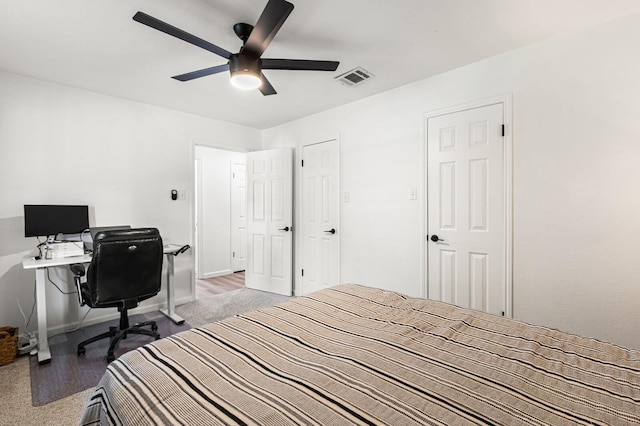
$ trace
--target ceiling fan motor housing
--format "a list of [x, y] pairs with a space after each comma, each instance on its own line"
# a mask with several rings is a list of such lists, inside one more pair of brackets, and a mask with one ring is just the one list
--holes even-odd
[[262, 62], [260, 58], [256, 58], [252, 56], [245, 54], [240, 53], [238, 54], [232, 54], [229, 59], [229, 68], [232, 76], [237, 73], [243, 74], [247, 74], [260, 75], [262, 68]]
[[231, 77], [231, 84], [236, 87], [243, 90], [250, 90], [258, 88], [263, 85], [263, 81], [261, 77], [262, 62], [260, 58], [257, 58], [251, 55], [239, 53], [240, 54], [232, 54], [229, 59], [229, 69]]

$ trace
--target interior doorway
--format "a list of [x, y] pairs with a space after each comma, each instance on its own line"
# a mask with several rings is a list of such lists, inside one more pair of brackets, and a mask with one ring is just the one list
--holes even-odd
[[195, 204], [194, 213], [195, 269], [196, 273], [195, 292], [196, 298], [244, 287], [244, 272], [246, 261], [246, 189], [244, 183], [245, 153], [199, 145], [194, 145], [194, 162]]

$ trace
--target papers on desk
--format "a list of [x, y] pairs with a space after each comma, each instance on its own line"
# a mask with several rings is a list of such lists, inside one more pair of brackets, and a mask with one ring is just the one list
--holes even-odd
[[73, 257], [78, 256], [82, 256], [85, 254], [84, 247], [82, 242], [55, 242], [46, 244], [41, 247], [41, 257], [45, 259], [55, 259]]

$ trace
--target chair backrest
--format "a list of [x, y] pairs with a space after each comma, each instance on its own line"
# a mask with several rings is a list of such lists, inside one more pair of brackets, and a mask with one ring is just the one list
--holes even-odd
[[137, 306], [138, 302], [156, 295], [160, 291], [161, 283], [163, 252], [163, 242], [158, 230], [154, 228], [140, 228], [133, 229], [102, 231], [95, 236], [92, 260], [87, 272], [87, 280], [83, 289], [83, 298], [86, 304], [92, 307], [111, 307], [116, 306], [128, 308]]

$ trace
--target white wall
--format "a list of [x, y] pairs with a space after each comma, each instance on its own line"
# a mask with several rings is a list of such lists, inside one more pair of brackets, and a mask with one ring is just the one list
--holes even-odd
[[[53, 84], [7, 73], [0, 72], [0, 295], [0, 325], [15, 325], [24, 330], [25, 324], [18, 308], [17, 300], [28, 316], [34, 301], [34, 270], [24, 271], [21, 265], [22, 258], [38, 244], [35, 238], [24, 239], [23, 204], [88, 204], [90, 208], [90, 224], [94, 226], [125, 224], [158, 227], [165, 242], [192, 244], [193, 140], [213, 140], [244, 149], [254, 149], [260, 142], [260, 131], [201, 117]], [[76, 296], [62, 296], [53, 286], [47, 285], [50, 330], [57, 331], [75, 320]], [[176, 298], [178, 302], [191, 300], [192, 252], [187, 252], [176, 259]], [[65, 283], [68, 277], [67, 268], [57, 268], [51, 277], [69, 291]], [[171, 188], [186, 192], [186, 200], [172, 201], [170, 197]], [[165, 298], [162, 292], [158, 297], [147, 300], [146, 304], [163, 303]], [[103, 309], [92, 311], [87, 321], [105, 314]], [[28, 328], [34, 330], [37, 320], [35, 313]]]
[[422, 187], [422, 116], [426, 112], [507, 93], [513, 93], [514, 189], [514, 318], [557, 328], [640, 349], [638, 304], [640, 300], [640, 199], [637, 195], [640, 178], [640, 58], [636, 45], [640, 37], [640, 14], [591, 29], [514, 51], [351, 104], [264, 131], [262, 147], [290, 146], [340, 136], [342, 160], [342, 190], [350, 193], [350, 202], [342, 204], [342, 280], [419, 295], [423, 293], [421, 245], [422, 201], [409, 201], [410, 187]]
[[[635, 189], [640, 179], [640, 61], [636, 45], [640, 37], [640, 14], [486, 60], [361, 101], [261, 132], [186, 114], [0, 72], [0, 310], [0, 325], [25, 326], [15, 301], [19, 300], [28, 315], [33, 302], [34, 272], [21, 269], [21, 260], [35, 245], [35, 239], [23, 238], [23, 203], [82, 203], [91, 205], [91, 225], [123, 224], [159, 227], [166, 241], [191, 244], [192, 140], [207, 140], [254, 149], [262, 137], [263, 147], [290, 146], [340, 137], [342, 161], [342, 190], [350, 192], [350, 202], [342, 205], [342, 280], [396, 290], [413, 295], [422, 295], [422, 200], [409, 201], [409, 188], [422, 186], [422, 116], [426, 112], [505, 93], [513, 93], [514, 189], [514, 317], [640, 349], [640, 319], [636, 308], [640, 295], [640, 205]], [[61, 296], [49, 285], [50, 326], [57, 330], [76, 319], [66, 314], [76, 301], [72, 296]], [[177, 258], [177, 296], [180, 301], [190, 298], [192, 254]], [[173, 188], [187, 191], [187, 201], [170, 201], [169, 192]], [[29, 329], [35, 329], [35, 314]]]
[[198, 203], [200, 217], [198, 224], [200, 239], [198, 246], [199, 254], [199, 260], [197, 271], [199, 278], [209, 278], [232, 273], [231, 236], [231, 161], [244, 162], [244, 153], [230, 151], [200, 146], [195, 146], [196, 160], [200, 163]]

